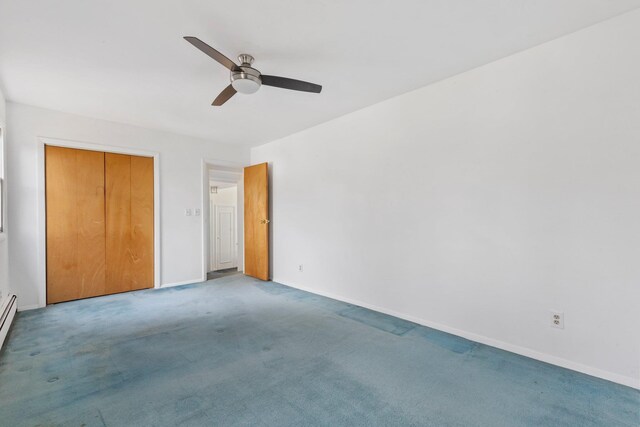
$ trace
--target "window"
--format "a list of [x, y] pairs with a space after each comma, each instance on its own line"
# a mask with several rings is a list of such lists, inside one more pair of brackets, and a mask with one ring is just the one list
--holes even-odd
[[0, 177], [0, 233], [4, 233], [4, 217], [3, 213], [4, 205], [3, 201], [4, 197], [4, 181], [2, 177]]
[[4, 202], [5, 194], [4, 171], [4, 149], [3, 130], [4, 129], [0, 128], [0, 235], [2, 235], [4, 231], [5, 226], [4, 221]]

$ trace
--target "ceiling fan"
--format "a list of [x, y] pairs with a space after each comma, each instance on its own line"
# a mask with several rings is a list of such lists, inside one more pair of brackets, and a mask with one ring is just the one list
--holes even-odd
[[246, 54], [242, 54], [237, 57], [241, 65], [237, 65], [224, 55], [207, 44], [195, 37], [187, 36], [183, 38], [209, 56], [231, 71], [230, 76], [231, 84], [224, 89], [212, 103], [213, 106], [221, 106], [238, 92], [245, 94], [250, 94], [254, 93], [263, 85], [276, 87], [293, 90], [316, 93], [320, 93], [322, 89], [321, 85], [283, 77], [267, 75], [262, 74], [256, 69], [251, 66], [254, 60], [253, 56]]

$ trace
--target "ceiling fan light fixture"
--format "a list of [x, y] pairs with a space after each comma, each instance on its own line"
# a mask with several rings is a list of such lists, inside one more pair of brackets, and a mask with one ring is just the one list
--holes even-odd
[[259, 77], [251, 75], [244, 73], [233, 73], [231, 79], [231, 84], [236, 91], [243, 94], [251, 94], [257, 92], [261, 85], [261, 81]]
[[257, 92], [262, 83], [261, 79], [261, 75], [259, 71], [251, 67], [254, 59], [251, 55], [246, 54], [242, 54], [237, 57], [241, 64], [236, 70], [231, 72], [231, 84], [237, 92], [245, 94], [251, 94]]

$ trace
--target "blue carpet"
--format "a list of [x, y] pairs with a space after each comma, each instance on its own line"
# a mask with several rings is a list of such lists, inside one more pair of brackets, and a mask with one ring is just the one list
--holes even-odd
[[273, 283], [264, 283], [238, 275], [204, 283], [160, 290], [149, 290], [60, 304], [43, 309], [19, 313], [0, 360], [0, 426], [64, 425], [75, 426], [214, 426], [237, 425], [262, 426], [371, 426], [375, 425], [458, 426], [640, 426], [640, 391], [525, 358], [382, 314]]

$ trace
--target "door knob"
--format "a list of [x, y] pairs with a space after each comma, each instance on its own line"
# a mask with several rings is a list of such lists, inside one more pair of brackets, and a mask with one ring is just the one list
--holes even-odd
[[266, 224], [270, 223], [270, 220], [266, 219], [264, 219], [259, 222], [262, 224]]

